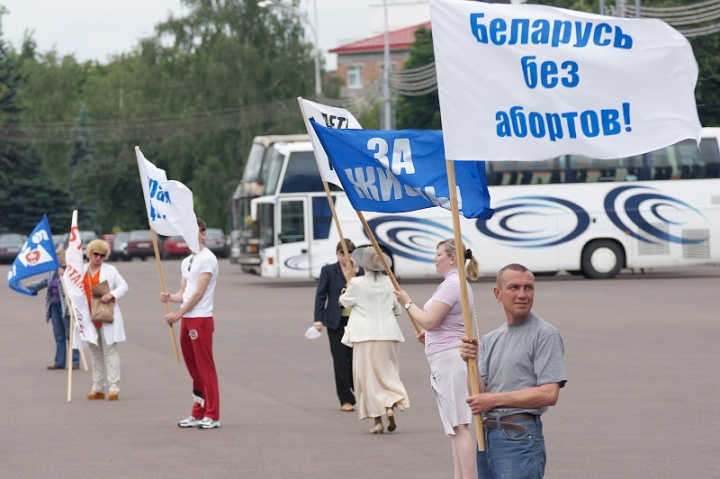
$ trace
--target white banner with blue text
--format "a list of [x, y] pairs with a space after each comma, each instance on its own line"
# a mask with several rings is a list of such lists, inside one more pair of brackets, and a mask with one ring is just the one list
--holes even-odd
[[442, 124], [448, 158], [454, 160], [522, 161], [547, 159], [567, 154], [579, 154], [600, 159], [620, 158], [645, 153], [690, 138], [699, 142], [701, 126], [698, 118], [694, 94], [698, 69], [690, 44], [684, 36], [660, 20], [618, 18], [537, 5], [509, 5], [453, 0], [431, 0], [431, 18]]
[[199, 249], [198, 227], [194, 207], [192, 191], [179, 181], [167, 180], [165, 171], [157, 167], [145, 158], [137, 146], [135, 149], [147, 211], [149, 224], [157, 233], [166, 236], [181, 235], [192, 252], [197, 253]]

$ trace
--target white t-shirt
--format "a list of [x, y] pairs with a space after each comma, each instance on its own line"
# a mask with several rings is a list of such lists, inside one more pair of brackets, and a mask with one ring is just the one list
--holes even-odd
[[200, 252], [187, 257], [182, 261], [181, 268], [181, 273], [186, 282], [183, 298], [183, 304], [189, 300], [196, 290], [199, 278], [202, 273], [211, 273], [211, 278], [206, 289], [205, 293], [198, 303], [190, 310], [185, 313], [184, 317], [192, 318], [199, 317], [211, 317], [213, 313], [214, 290], [216, 285], [218, 273], [218, 262], [216, 256], [207, 248], [203, 248]]

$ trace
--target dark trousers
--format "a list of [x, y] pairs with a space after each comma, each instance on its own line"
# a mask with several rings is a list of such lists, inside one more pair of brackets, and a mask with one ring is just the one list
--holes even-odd
[[348, 318], [342, 318], [340, 326], [335, 330], [327, 328], [332, 358], [333, 358], [336, 391], [341, 404], [348, 403], [355, 405], [355, 398], [353, 392], [352, 355], [353, 349], [341, 343], [345, 328], [347, 324]]
[[[56, 352], [54, 361], [54, 365], [65, 369], [66, 360], [67, 342], [69, 338], [69, 334], [70, 316], [63, 317], [61, 304], [52, 302], [50, 305], [50, 315], [56, 346]], [[79, 364], [79, 349], [73, 349], [73, 364]]]

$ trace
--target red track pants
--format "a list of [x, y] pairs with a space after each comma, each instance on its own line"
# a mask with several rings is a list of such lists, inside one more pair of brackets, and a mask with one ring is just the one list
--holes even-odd
[[182, 317], [180, 339], [181, 347], [186, 366], [193, 382], [193, 394], [195, 402], [190, 415], [198, 419], [206, 417], [219, 421], [219, 394], [218, 379], [212, 349], [214, 326], [213, 317], [197, 318]]

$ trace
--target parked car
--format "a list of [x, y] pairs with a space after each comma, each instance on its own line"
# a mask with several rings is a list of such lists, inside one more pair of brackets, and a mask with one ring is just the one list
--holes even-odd
[[110, 249], [112, 252], [115, 235], [116, 234], [104, 234], [103, 233], [102, 238], [108, 245]]
[[127, 251], [128, 242], [130, 234], [130, 232], [120, 232], [115, 234], [109, 260], [114, 261], [122, 260], [123, 261], [129, 261], [129, 257]]
[[169, 236], [165, 241], [163, 247], [163, 258], [168, 259], [180, 257], [184, 257], [190, 254], [189, 248], [187, 244], [182, 236]]
[[[131, 232], [130, 233], [127, 245], [127, 255], [130, 261], [137, 256], [143, 260], [154, 255], [154, 248], [152, 238], [152, 234], [150, 230], [136, 230]], [[162, 249], [160, 244], [158, 249]]]
[[229, 251], [230, 247], [222, 230], [218, 228], [207, 228], [204, 244], [219, 258], [225, 258], [229, 257]]
[[0, 263], [12, 263], [22, 248], [27, 238], [25, 235], [12, 233], [8, 233], [4, 234], [0, 234]]

